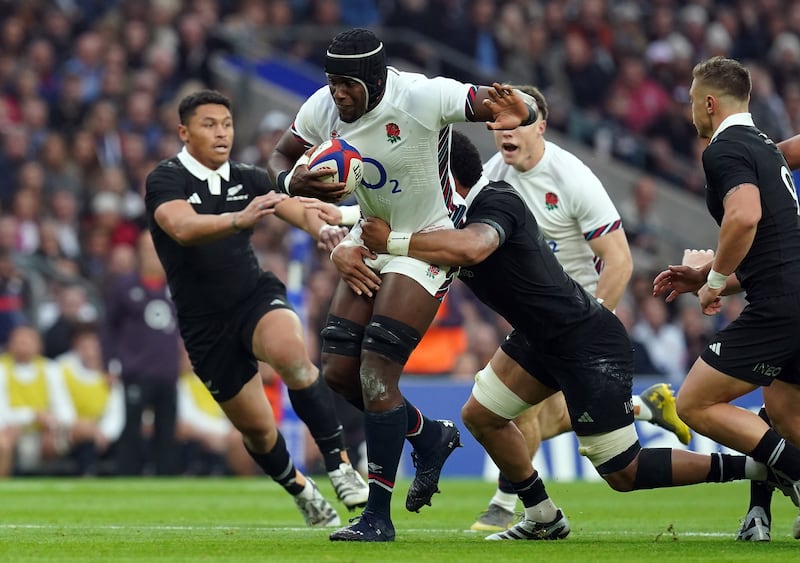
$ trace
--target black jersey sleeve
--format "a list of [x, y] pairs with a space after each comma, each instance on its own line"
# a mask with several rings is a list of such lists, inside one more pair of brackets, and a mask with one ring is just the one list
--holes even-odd
[[145, 191], [145, 200], [146, 208], [149, 213], [154, 213], [157, 207], [168, 201], [179, 199], [185, 199], [191, 194], [186, 194], [186, 185], [185, 178], [187, 173], [178, 162], [172, 159], [160, 163], [146, 178]]
[[510, 189], [496, 189], [491, 186], [484, 187], [467, 212], [467, 224], [483, 223], [492, 227], [498, 232], [500, 239], [500, 247], [523, 224], [525, 204], [517, 193]]
[[709, 145], [703, 153], [702, 159], [708, 185], [713, 188], [721, 202], [727, 193], [736, 186], [747, 183], [758, 186], [757, 167], [750, 152], [743, 143], [736, 142], [723, 139], [719, 139]]

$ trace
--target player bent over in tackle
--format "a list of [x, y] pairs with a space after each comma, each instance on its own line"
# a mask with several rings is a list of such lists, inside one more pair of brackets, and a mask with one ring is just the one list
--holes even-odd
[[[766, 467], [744, 456], [721, 454], [704, 455], [670, 448], [641, 448], [633, 422], [632, 389], [632, 347], [625, 328], [617, 317], [566, 275], [542, 237], [533, 216], [513, 187], [504, 182], [490, 182], [482, 177], [478, 150], [462, 135], [454, 133], [452, 167], [458, 191], [469, 204], [465, 228], [411, 234], [407, 254], [432, 263], [462, 266], [459, 276], [481, 300], [509, 321], [515, 329], [503, 350], [529, 373], [504, 376], [494, 360], [476, 375], [473, 392], [461, 411], [464, 423], [512, 483], [525, 508], [525, 518], [510, 529], [491, 535], [486, 539], [562, 539], [570, 533], [570, 524], [561, 510], [552, 502], [528, 455], [524, 438], [512, 421], [523, 411], [561, 389], [582, 451], [614, 490], [627, 491], [749, 478], [766, 479]], [[385, 252], [387, 239], [408, 233], [391, 233], [385, 222], [368, 217], [362, 226], [364, 243], [375, 252]], [[356, 278], [347, 281], [355, 285], [364, 281]]]
[[[484, 174], [491, 179], [506, 181], [516, 189], [531, 211], [544, 237], [567, 274], [610, 310], [614, 311], [623, 296], [633, 270], [633, 262], [620, 215], [601, 181], [588, 166], [573, 154], [546, 138], [549, 109], [546, 97], [537, 87], [521, 84], [518, 89], [533, 98], [538, 110], [534, 123], [513, 129], [493, 132], [497, 152], [483, 165]], [[526, 439], [531, 458], [535, 455], [542, 441], [572, 430], [563, 394], [559, 392], [522, 413], [514, 421]], [[682, 443], [688, 444], [691, 437], [688, 427], [677, 415], [674, 396], [668, 384], [656, 383], [634, 398], [634, 418], [658, 425], [675, 434]], [[509, 528], [515, 521], [515, 510], [518, 500], [508, 479], [501, 473], [498, 478], [498, 486], [487, 508], [471, 526], [472, 530], [495, 531]], [[523, 368], [500, 349], [494, 363], [502, 369], [501, 374], [511, 375], [513, 370], [522, 372]]]

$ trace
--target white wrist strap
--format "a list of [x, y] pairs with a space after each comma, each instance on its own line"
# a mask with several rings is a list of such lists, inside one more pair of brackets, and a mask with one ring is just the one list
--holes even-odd
[[403, 256], [407, 256], [408, 254], [412, 233], [392, 231], [388, 234], [387, 243], [387, 250], [390, 254]]
[[721, 289], [725, 287], [727, 281], [728, 275], [717, 272], [712, 268], [709, 272], [707, 279], [707, 284], [710, 289], [716, 290]]
[[361, 216], [360, 211], [359, 205], [351, 205], [349, 206], [340, 206], [339, 209], [341, 213], [342, 217], [341, 222], [342, 225], [351, 226], [356, 224], [359, 220]]

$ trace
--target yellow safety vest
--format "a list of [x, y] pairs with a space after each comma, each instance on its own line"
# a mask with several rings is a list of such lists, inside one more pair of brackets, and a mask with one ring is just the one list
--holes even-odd
[[90, 381], [78, 377], [72, 369], [63, 363], [61, 366], [65, 377], [66, 384], [73, 402], [78, 418], [98, 421], [103, 415], [106, 409], [110, 394], [110, 387], [103, 376], [99, 376]]
[[0, 362], [6, 370], [10, 407], [15, 408], [27, 407], [39, 412], [47, 410], [49, 405], [49, 394], [45, 371], [45, 360], [40, 357], [33, 360], [36, 376], [31, 382], [22, 382], [15, 377], [15, 360], [10, 354], [5, 353], [0, 356]]

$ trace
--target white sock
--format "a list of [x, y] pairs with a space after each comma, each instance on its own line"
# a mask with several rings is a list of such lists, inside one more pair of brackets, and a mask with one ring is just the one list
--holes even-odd
[[652, 411], [650, 409], [642, 400], [638, 395], [632, 397], [634, 407], [639, 407], [639, 411], [638, 415], [634, 415], [636, 420], [650, 421], [653, 417]]
[[525, 508], [525, 519], [537, 522], [547, 523], [551, 522], [556, 518], [557, 508], [549, 497], [548, 498], [534, 506]]
[[510, 512], [515, 512], [516, 506], [517, 506], [518, 496], [514, 493], [506, 493], [498, 489], [497, 489], [490, 502], [491, 504], [495, 504]]
[[767, 477], [767, 467], [763, 463], [759, 462], [748, 456], [745, 461], [745, 477], [751, 480], [764, 481]]

